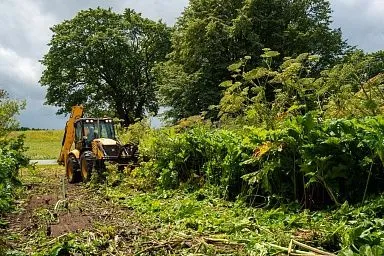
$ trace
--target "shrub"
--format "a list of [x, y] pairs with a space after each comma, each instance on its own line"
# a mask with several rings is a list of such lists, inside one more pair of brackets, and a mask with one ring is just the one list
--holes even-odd
[[253, 127], [246, 127], [236, 130], [212, 129], [203, 125], [180, 131], [175, 128], [167, 128], [151, 132], [140, 144], [140, 152], [150, 158], [149, 162], [143, 163], [136, 173], [140, 173], [153, 183], [165, 189], [175, 188], [183, 184], [195, 186], [214, 185], [220, 188], [220, 196], [233, 200], [240, 194], [253, 203], [259, 202], [253, 198], [259, 198], [265, 202], [274, 198], [284, 202], [296, 201], [307, 207], [319, 207], [329, 204], [339, 204], [346, 200], [353, 202], [363, 201], [367, 196], [383, 190], [384, 174], [382, 170], [384, 155], [384, 119], [380, 117], [348, 120], [344, 119], [321, 121], [309, 114], [288, 120], [278, 129], [268, 131]]
[[12, 199], [14, 195], [14, 188], [21, 183], [19, 181], [17, 178], [18, 172], [21, 167], [27, 165], [29, 161], [23, 154], [24, 150], [25, 152], [23, 137], [19, 137], [17, 138], [8, 140], [4, 138], [0, 140], [0, 214], [8, 209], [9, 209]]
[[283, 129], [269, 132], [264, 143], [257, 147], [255, 157], [248, 159], [248, 164], [259, 167], [254, 171], [242, 177], [252, 186], [258, 187], [269, 195], [276, 195], [289, 201], [297, 200], [308, 207], [331, 203], [339, 204], [346, 200], [356, 202], [364, 200], [368, 194], [377, 193], [383, 190], [383, 180], [384, 176], [382, 171], [383, 161], [383, 135], [384, 123], [381, 117], [348, 120], [343, 119], [319, 122], [309, 114], [303, 117], [298, 117], [286, 123]]
[[245, 174], [243, 166], [241, 164], [244, 158], [244, 154], [249, 154], [252, 152], [242, 145], [242, 138], [236, 132], [222, 129], [214, 130], [204, 126], [198, 126], [178, 133], [176, 128], [167, 128], [154, 132], [153, 135], [140, 143], [140, 153], [150, 157], [152, 161], [143, 164], [140, 170], [149, 174], [158, 184], [161, 188], [174, 188], [184, 183], [188, 183], [195, 186], [200, 186], [206, 183], [216, 185], [222, 188], [222, 196], [233, 198], [241, 191], [241, 176]]

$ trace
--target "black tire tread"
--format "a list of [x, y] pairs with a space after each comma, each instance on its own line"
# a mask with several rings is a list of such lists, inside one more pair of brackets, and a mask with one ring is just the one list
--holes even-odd
[[[94, 165], [92, 160], [87, 159], [87, 157], [83, 154], [80, 158], [80, 167], [81, 171], [80, 171], [83, 181], [86, 182], [90, 181], [92, 174]], [[86, 161], [86, 166], [88, 174], [87, 177], [84, 177], [83, 173], [81, 168], [84, 160]]]
[[75, 171], [78, 169], [78, 164], [76, 160], [73, 156], [69, 156], [67, 160], [67, 162], [66, 166], [72, 165], [73, 173], [73, 178], [74, 179], [70, 180], [66, 169], [66, 174], [68, 182], [72, 184], [74, 184], [79, 182], [83, 179], [81, 179], [81, 173], [80, 175], [79, 171]]

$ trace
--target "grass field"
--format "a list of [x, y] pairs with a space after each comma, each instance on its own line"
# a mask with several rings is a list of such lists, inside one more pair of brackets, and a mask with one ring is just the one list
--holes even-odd
[[28, 149], [26, 154], [33, 160], [53, 159], [57, 159], [60, 152], [63, 133], [63, 130], [47, 130], [43, 131], [21, 131], [13, 132], [10, 136], [17, 136], [23, 134], [25, 135], [25, 144]]

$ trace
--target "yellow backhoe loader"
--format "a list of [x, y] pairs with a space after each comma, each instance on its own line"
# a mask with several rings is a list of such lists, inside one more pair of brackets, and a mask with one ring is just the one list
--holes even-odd
[[105, 169], [105, 162], [111, 162], [117, 164], [119, 170], [123, 169], [130, 164], [137, 162], [137, 146], [133, 145], [122, 145], [116, 137], [113, 120], [110, 118], [83, 118], [84, 109], [83, 106], [73, 106], [70, 117], [66, 124], [65, 130], [62, 143], [62, 148], [58, 159], [58, 163], [65, 166], [67, 176], [69, 183], [74, 183], [82, 181], [87, 182], [90, 178], [93, 170], [101, 170]]

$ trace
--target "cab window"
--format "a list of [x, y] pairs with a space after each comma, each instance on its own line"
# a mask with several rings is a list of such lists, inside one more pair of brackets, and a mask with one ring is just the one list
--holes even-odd
[[80, 122], [78, 123], [76, 123], [75, 126], [75, 141], [77, 141], [81, 140], [82, 136], [82, 127]]
[[84, 123], [84, 136], [87, 137], [87, 141], [90, 142], [94, 139], [99, 138], [98, 133], [97, 126], [98, 125], [93, 122], [88, 122], [90, 123]]
[[100, 137], [104, 138], [115, 139], [114, 129], [113, 124], [112, 122], [100, 122]]

